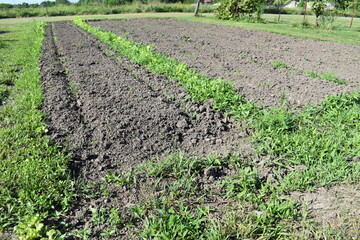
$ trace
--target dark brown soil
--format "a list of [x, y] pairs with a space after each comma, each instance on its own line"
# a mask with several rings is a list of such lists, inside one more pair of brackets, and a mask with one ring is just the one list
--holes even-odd
[[[269, 33], [257, 30], [251, 30], [200, 23], [180, 21], [172, 19], [132, 19], [128, 21], [97, 21], [90, 24], [121, 35], [125, 35], [132, 40], [149, 45], [154, 45], [159, 52], [186, 63], [200, 72], [214, 78], [231, 79], [235, 87], [248, 99], [254, 102], [270, 106], [279, 105], [280, 99], [284, 93], [289, 105], [300, 106], [317, 103], [325, 99], [325, 95], [334, 95], [344, 92], [357, 90], [360, 84], [360, 46], [303, 39]], [[340, 79], [347, 81], [349, 85], [343, 85], [310, 77], [303, 72], [310, 71], [318, 74], [332, 72]], [[302, 71], [275, 68], [269, 64], [275, 61], [285, 62], [288, 67]]]
[[[252, 150], [245, 136], [235, 124], [222, 113], [211, 109], [211, 101], [201, 105], [192, 102], [185, 91], [171, 80], [150, 73], [125, 58], [111, 57], [112, 52], [88, 34], [83, 32], [68, 22], [59, 22], [47, 27], [41, 62], [41, 71], [45, 96], [44, 109], [46, 113], [50, 136], [58, 145], [63, 146], [73, 155], [71, 166], [75, 174], [85, 181], [94, 184], [99, 183], [109, 171], [120, 172], [153, 158], [160, 157], [175, 151], [183, 151], [190, 155], [207, 156], [214, 154], [247, 154]], [[71, 229], [93, 228], [89, 208], [99, 208], [112, 202], [121, 209], [137, 200], [136, 192], [124, 190], [115, 197], [89, 196], [80, 199], [77, 207], [68, 219]], [[97, 231], [93, 231], [93, 238], [96, 238]]]

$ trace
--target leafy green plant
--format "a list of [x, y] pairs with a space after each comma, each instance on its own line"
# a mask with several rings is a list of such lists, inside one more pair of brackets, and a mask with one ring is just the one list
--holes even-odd
[[204, 227], [203, 223], [207, 219], [202, 217], [206, 214], [206, 210], [202, 209], [198, 209], [194, 214], [186, 207], [181, 203], [175, 208], [170, 206], [170, 207], [165, 204], [159, 206], [156, 210], [157, 213], [154, 213], [148, 217], [144, 221], [144, 228], [141, 234], [142, 238], [152, 239], [150, 238], [169, 239], [199, 239], [203, 235]]
[[348, 82], [337, 78], [334, 73], [330, 72], [327, 72], [320, 74], [315, 73], [311, 71], [307, 71], [306, 74], [314, 78], [317, 78], [323, 80], [340, 84], [348, 84]]
[[271, 65], [277, 68], [281, 68], [288, 69], [290, 68], [286, 65], [286, 63], [279, 61], [274, 61], [269, 63], [271, 64]]
[[262, 0], [225, 0], [223, 1], [222, 1], [220, 6], [216, 9], [216, 17], [223, 20], [238, 20], [242, 18], [246, 17], [251, 20], [253, 14], [257, 12], [259, 13], [256, 17], [257, 20], [260, 20], [261, 14], [262, 5], [264, 1]]
[[15, 227], [14, 232], [20, 240], [30, 240], [37, 239], [46, 240], [44, 239], [51, 240], [56, 240], [61, 239], [61, 235], [59, 231], [53, 230], [47, 230], [46, 226], [42, 223], [41, 224], [41, 219], [39, 215], [36, 215], [32, 216], [25, 216], [19, 224]]
[[325, 2], [318, 0], [314, 2], [312, 6], [312, 10], [313, 10], [316, 16], [316, 26], [319, 26], [319, 22], [318, 21], [319, 17], [323, 15], [325, 10]]

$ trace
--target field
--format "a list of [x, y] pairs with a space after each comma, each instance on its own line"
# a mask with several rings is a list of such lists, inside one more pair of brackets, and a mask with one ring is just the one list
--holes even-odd
[[360, 191], [360, 107], [359, 84], [360, 46], [343, 43], [303, 39], [250, 29], [199, 22], [199, 19], [145, 18], [87, 21], [77, 17], [73, 20], [38, 24], [36, 29], [28, 29], [29, 24], [18, 24], [2, 33], [2, 74], [4, 94], [0, 118], [0, 136], [4, 139], [0, 154], [2, 161], [0, 211], [1, 237], [11, 239], [14, 234], [28, 240], [43, 237], [51, 239], [328, 239], [359, 239]]

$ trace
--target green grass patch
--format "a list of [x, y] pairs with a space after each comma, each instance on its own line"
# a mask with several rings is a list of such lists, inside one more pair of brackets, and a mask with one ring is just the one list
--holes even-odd
[[9, 101], [0, 110], [0, 137], [1, 141], [0, 154], [0, 232], [10, 230], [15, 227], [14, 233], [22, 239], [36, 239], [40, 237], [54, 237], [61, 234], [47, 223], [47, 218], [55, 221], [69, 209], [72, 196], [73, 183], [67, 169], [68, 157], [53, 145], [45, 135], [47, 128], [43, 122], [44, 114], [39, 110], [43, 100], [39, 68], [39, 60], [44, 32], [45, 24], [35, 24], [17, 25], [9, 26], [9, 33], [0, 36], [2, 40], [13, 42], [8, 46], [0, 49], [2, 61], [6, 62], [1, 68], [1, 73], [15, 73], [8, 75], [9, 81], [14, 84], [9, 95]]
[[[138, 13], [147, 13], [151, 12], [155, 13], [172, 12], [188, 12], [193, 13], [196, 7], [190, 4], [174, 3], [159, 3], [145, 4], [130, 4], [113, 6], [109, 6], [85, 5], [70, 5], [72, 6], [61, 5], [45, 8], [15, 8], [4, 10], [0, 10], [0, 18], [32, 17], [49, 16], [62, 16], [85, 15], [91, 14], [104, 15], [115, 14]], [[202, 13], [206, 13], [213, 12], [216, 7], [214, 6], [208, 5], [202, 7], [200, 11]]]
[[315, 73], [311, 71], [307, 71], [306, 74], [314, 78], [315, 78], [322, 80], [326, 80], [327, 81], [345, 85], [349, 83], [348, 82], [337, 78], [334, 73], [330, 72], [328, 72], [320, 74]]
[[315, 27], [315, 16], [307, 16], [308, 27], [304, 28], [302, 25], [303, 21], [303, 16], [299, 15], [282, 15], [280, 23], [277, 20], [278, 15], [274, 14], [263, 14], [262, 17], [267, 23], [259, 23], [239, 22], [227, 20], [219, 20], [213, 17], [213, 14], [203, 14], [204, 17], [197, 18], [191, 17], [179, 17], [180, 20], [208, 23], [250, 29], [255, 29], [278, 34], [291, 36], [301, 38], [311, 39], [323, 41], [330, 41], [351, 44], [360, 45], [359, 34], [360, 26], [360, 22], [355, 19], [352, 28], [349, 28], [351, 18], [340, 17], [336, 17], [332, 25], [332, 30], [323, 29]]
[[[293, 228], [305, 216], [297, 202], [279, 196], [282, 192], [282, 187], [275, 187], [266, 180], [261, 180], [256, 169], [249, 165], [247, 160], [232, 156], [224, 157], [213, 156], [205, 158], [187, 157], [182, 153], [174, 153], [163, 159], [151, 161], [137, 166], [131, 171], [123, 172], [119, 174], [109, 173], [105, 180], [109, 184], [130, 189], [138, 188], [147, 190], [144, 196], [139, 196], [140, 201], [124, 215], [131, 215], [130, 220], [122, 222], [126, 225], [131, 226], [135, 229], [134, 238], [141, 237], [147, 239], [227, 239], [233, 237], [239, 239], [263, 237], [267, 239], [291, 235]], [[214, 179], [204, 183], [199, 180], [210, 176], [209, 172], [216, 172], [219, 176], [213, 175]], [[209, 199], [217, 199], [216, 203]]]
[[360, 104], [360, 98], [359, 91], [348, 95], [344, 95], [328, 97], [326, 101], [316, 106], [310, 107], [298, 113], [282, 109], [275, 109], [265, 110], [263, 115], [259, 117], [255, 124], [256, 134], [252, 137], [257, 144], [259, 153], [272, 156], [276, 156], [276, 160], [279, 170], [289, 167], [295, 169], [299, 167], [304, 171], [294, 171], [284, 177], [283, 184], [291, 190], [304, 189], [310, 189], [320, 186], [329, 186], [342, 183], [356, 183], [359, 179], [360, 162], [353, 160], [355, 156], [360, 156], [360, 122], [359, 124], [360, 114], [359, 110]]

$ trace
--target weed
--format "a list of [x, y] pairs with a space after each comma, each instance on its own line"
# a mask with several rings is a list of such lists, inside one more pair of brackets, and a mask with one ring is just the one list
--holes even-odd
[[[292, 71], [301, 72], [306, 74], [311, 77], [316, 78], [321, 80], [325, 80], [330, 82], [334, 82], [340, 84], [347, 84], [349, 83], [345, 81], [337, 78], [334, 73], [330, 72], [328, 72], [320, 74], [315, 73], [311, 71], [303, 71], [288, 67], [286, 64], [280, 61], [269, 62], [274, 67], [278, 68], [282, 68], [287, 69]], [[317, 59], [317, 61], [319, 64], [323, 61], [321, 59]], [[305, 60], [310, 60], [307, 58], [305, 58]]]
[[78, 93], [78, 88], [76, 83], [72, 81], [69, 81], [69, 86], [70, 90], [73, 95], [78, 95], [79, 91]]
[[250, 62], [252, 63], [256, 63], [257, 61], [256, 57], [252, 56], [250, 58]]
[[348, 82], [337, 78], [333, 72], [327, 72], [320, 74], [315, 73], [311, 71], [307, 71], [306, 73], [308, 76], [322, 80], [326, 80], [327, 81], [336, 83], [341, 84], [347, 85], [348, 83]]
[[245, 58], [245, 54], [241, 53], [238, 55], [239, 60], [240, 59], [244, 59]]
[[186, 36], [182, 36], [180, 39], [185, 42], [193, 42], [194, 40], [190, 37]]
[[269, 63], [271, 64], [271, 65], [276, 68], [280, 68], [289, 69], [289, 68], [286, 64], [286, 63], [279, 61], [274, 61]]

